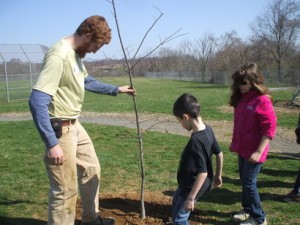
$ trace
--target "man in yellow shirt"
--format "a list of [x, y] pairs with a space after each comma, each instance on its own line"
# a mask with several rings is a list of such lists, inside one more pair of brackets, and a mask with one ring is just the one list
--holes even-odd
[[103, 83], [98, 81], [88, 74], [82, 60], [87, 53], [95, 53], [104, 45], [109, 43], [111, 39], [111, 31], [104, 17], [100, 16], [91, 16], [84, 20], [79, 26], [74, 34], [67, 37], [63, 38], [51, 47], [45, 56], [40, 75], [33, 89], [29, 100], [29, 104], [32, 115], [37, 128], [46, 147], [44, 160], [46, 167], [50, 184], [49, 194], [48, 225], [74, 225], [76, 209], [76, 203], [79, 189], [83, 209], [82, 216], [83, 225], [113, 225], [115, 222], [113, 218], [101, 218], [98, 214], [98, 197], [100, 178], [100, 164], [95, 152], [93, 144], [89, 136], [78, 120], [80, 115], [84, 97], [85, 90], [101, 94], [105, 94], [115, 96], [119, 93], [126, 93], [131, 95], [135, 95], [135, 90], [129, 86], [122, 86], [120, 87]]

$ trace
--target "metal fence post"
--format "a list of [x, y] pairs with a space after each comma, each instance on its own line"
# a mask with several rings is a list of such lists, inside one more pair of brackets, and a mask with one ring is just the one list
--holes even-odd
[[6, 91], [7, 101], [8, 103], [10, 99], [9, 94], [8, 80], [8, 76], [7, 71], [6, 62], [4, 58], [0, 52], [0, 57], [1, 57], [4, 64], [4, 72], [6, 87]]

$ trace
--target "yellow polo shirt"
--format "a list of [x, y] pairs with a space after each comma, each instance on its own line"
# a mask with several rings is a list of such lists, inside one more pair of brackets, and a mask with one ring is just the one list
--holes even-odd
[[39, 77], [33, 89], [43, 92], [52, 96], [52, 99], [48, 109], [50, 117], [57, 117], [63, 119], [77, 119], [80, 115], [84, 97], [84, 80], [88, 75], [87, 71], [80, 58], [69, 44], [69, 43], [62, 39], [52, 46], [45, 56]]

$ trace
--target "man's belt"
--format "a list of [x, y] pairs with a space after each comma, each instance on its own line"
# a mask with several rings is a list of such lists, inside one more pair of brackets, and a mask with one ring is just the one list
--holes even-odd
[[61, 122], [62, 126], [68, 126], [72, 125], [76, 123], [76, 119], [71, 119], [73, 120], [64, 120]]

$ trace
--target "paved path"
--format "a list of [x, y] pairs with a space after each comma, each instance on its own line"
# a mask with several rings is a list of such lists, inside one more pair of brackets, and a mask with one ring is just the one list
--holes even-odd
[[[155, 131], [159, 132], [190, 136], [190, 133], [183, 129], [173, 116], [169, 116], [164, 114], [146, 114], [140, 116], [140, 128], [144, 131]], [[133, 114], [105, 113], [83, 112], [80, 118], [81, 123], [82, 122], [104, 124], [104, 125], [121, 126], [136, 129], [135, 117]], [[271, 147], [270, 151], [273, 152], [299, 157], [300, 159], [300, 145], [296, 144], [294, 131], [290, 129], [278, 128], [276, 138], [271, 141]], [[219, 141], [226, 142], [230, 143], [232, 128], [232, 122], [226, 121], [204, 121], [213, 127], [216, 136]], [[0, 112], [0, 121], [11, 121], [32, 120], [30, 113], [17, 113], [1, 114]]]

